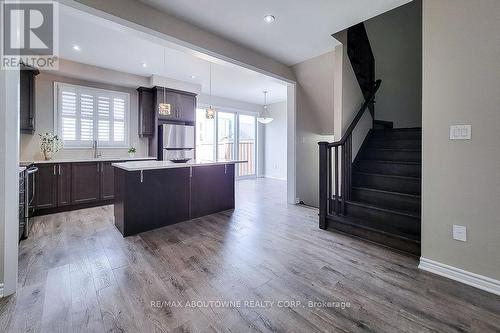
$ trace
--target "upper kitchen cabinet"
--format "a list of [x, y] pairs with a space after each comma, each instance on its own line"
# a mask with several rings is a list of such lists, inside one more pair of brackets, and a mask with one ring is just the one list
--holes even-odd
[[35, 129], [35, 78], [40, 72], [36, 69], [22, 64], [20, 72], [20, 129], [22, 133], [34, 134]]
[[155, 133], [155, 90], [150, 88], [140, 87], [137, 90], [139, 103], [138, 108], [139, 118], [138, 135], [141, 137], [153, 137]]
[[196, 105], [196, 94], [182, 91], [159, 87], [155, 87], [156, 107], [156, 112], [158, 115], [158, 119], [168, 121], [188, 122], [193, 123], [195, 122]]

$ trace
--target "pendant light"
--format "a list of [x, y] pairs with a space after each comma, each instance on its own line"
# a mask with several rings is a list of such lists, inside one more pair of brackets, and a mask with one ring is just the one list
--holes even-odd
[[213, 108], [212, 103], [212, 64], [210, 61], [210, 72], [209, 95], [210, 93], [209, 100], [209, 106], [206, 110], [206, 119], [214, 119], [215, 117], [216, 110]]
[[[162, 103], [158, 103], [158, 111], [159, 115], [166, 116], [167, 116], [171, 115], [171, 105], [168, 103], [166, 103], [166, 87], [163, 87], [163, 98]], [[165, 73], [166, 65], [166, 50], [164, 47], [163, 54], [163, 69]], [[165, 85], [164, 83], [163, 86]]]
[[268, 124], [274, 120], [270, 115], [268, 110], [267, 99], [267, 95], [268, 91], [263, 91], [264, 97], [264, 102], [263, 111], [257, 119], [257, 121], [263, 124]]

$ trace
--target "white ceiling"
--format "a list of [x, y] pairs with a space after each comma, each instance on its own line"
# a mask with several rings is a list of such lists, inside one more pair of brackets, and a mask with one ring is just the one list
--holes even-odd
[[[65, 59], [133, 74], [145, 76], [156, 74], [183, 81], [201, 84], [203, 93], [209, 94], [209, 61], [205, 60], [174, 45], [168, 44], [164, 41], [143, 33], [63, 5], [61, 5], [59, 21], [60, 56]], [[263, 104], [263, 90], [269, 91], [268, 102], [273, 103], [286, 100], [286, 84], [278, 80], [238, 66], [217, 60], [212, 66], [212, 91], [213, 95], [256, 104]], [[73, 45], [78, 45], [82, 51], [73, 51]], [[146, 63], [147, 67], [143, 68], [141, 63]], [[166, 60], [164, 64], [164, 49]]]
[[[335, 44], [332, 34], [406, 3], [412, 0], [216, 0], [139, 0], [142, 2], [169, 13], [195, 25], [228, 39], [258, 51], [289, 66], [325, 53], [331, 50]], [[262, 18], [268, 14], [273, 14], [276, 18], [275, 22], [267, 25]]]

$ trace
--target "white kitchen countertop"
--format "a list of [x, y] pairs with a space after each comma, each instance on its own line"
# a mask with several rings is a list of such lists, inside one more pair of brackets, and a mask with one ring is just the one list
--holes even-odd
[[156, 157], [132, 157], [134, 158], [128, 157], [100, 157], [98, 158], [73, 158], [57, 159], [45, 160], [23, 161], [20, 162], [21, 165], [40, 164], [45, 164], [66, 163], [90, 162], [104, 162], [121, 161], [152, 160], [156, 160]]
[[196, 167], [200, 166], [219, 165], [242, 163], [248, 162], [245, 160], [224, 160], [210, 161], [196, 160], [192, 160], [185, 163], [176, 163], [169, 161], [133, 161], [121, 163], [113, 163], [112, 166], [122, 169], [126, 171], [135, 171], [152, 170], [173, 168]]

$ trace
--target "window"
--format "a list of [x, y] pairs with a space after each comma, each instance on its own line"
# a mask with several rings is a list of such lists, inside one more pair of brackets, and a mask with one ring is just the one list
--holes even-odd
[[206, 111], [203, 109], [196, 109], [196, 158], [200, 160], [215, 160], [214, 147], [215, 125], [215, 119], [207, 119], [205, 115], [206, 115]]
[[255, 177], [256, 173], [257, 129], [256, 114], [242, 111], [223, 109], [227, 111], [217, 111], [214, 119], [206, 119], [206, 109], [196, 109], [196, 158], [200, 160], [233, 159], [237, 156], [240, 160], [245, 160], [248, 162], [238, 164], [236, 169], [237, 177]]
[[55, 83], [55, 114], [56, 128], [59, 136], [61, 137], [65, 148], [88, 148], [92, 147], [93, 141], [97, 140], [100, 147], [128, 147], [128, 138], [129, 94], [120, 92], [92, 88], [61, 83]]

